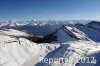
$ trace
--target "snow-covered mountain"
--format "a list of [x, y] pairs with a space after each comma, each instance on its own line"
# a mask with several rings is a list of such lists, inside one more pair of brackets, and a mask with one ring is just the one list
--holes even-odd
[[100, 42], [100, 22], [94, 21], [91, 22], [85, 25], [80, 24], [76, 24], [75, 27], [79, 29], [81, 31], [85, 33], [88, 37], [97, 42]]
[[[15, 23], [12, 23], [11, 20], [9, 25], [7, 22], [0, 24], [1, 27], [0, 32], [0, 66], [99, 66], [100, 64], [100, 33], [99, 29], [100, 23], [96, 21], [97, 22], [93, 21], [92, 22], [85, 25], [81, 24], [76, 24], [72, 25], [72, 24], [59, 23], [53, 24], [49, 24], [45, 22], [40, 22], [32, 23], [32, 21], [30, 22], [19, 22], [21, 23], [19, 27], [18, 25], [19, 23], [15, 21]], [[36, 30], [40, 33], [36, 33], [37, 35], [34, 34], [35, 32], [33, 33], [31, 33], [25, 30], [21, 30], [21, 28], [24, 29], [22, 28], [33, 30], [33, 31]], [[45, 30], [47, 33], [44, 34]], [[32, 27], [33, 28], [28, 28], [28, 27]], [[43, 36], [38, 36], [38, 35], [42, 35]], [[28, 26], [27, 28], [25, 27]], [[19, 29], [20, 27], [20, 30], [17, 29]], [[53, 28], [55, 29], [50, 29]], [[39, 30], [42, 29], [44, 30]], [[30, 23], [30, 25], [28, 24]], [[43, 34], [40, 34], [41, 33]]]
[[[19, 38], [16, 37], [16, 34], [14, 34], [14, 30], [8, 30], [8, 34], [7, 31], [5, 31], [1, 30], [0, 33], [0, 58], [1, 58], [0, 62], [0, 66], [35, 66], [33, 65], [40, 66], [49, 66], [47, 65], [56, 66], [63, 66], [67, 65], [70, 66], [74, 66], [76, 65], [78, 61], [78, 57], [84, 57], [89, 55], [93, 55], [93, 57], [95, 57], [97, 60], [97, 57], [99, 58], [99, 56], [96, 56], [95, 55], [99, 53], [100, 49], [100, 44], [92, 41], [78, 40], [80, 41], [73, 41], [62, 43], [42, 43], [38, 44], [26, 39], [26, 38], [21, 37]], [[48, 64], [50, 63], [39, 63], [41, 60], [41, 58], [45, 59], [46, 58], [54, 58], [52, 59], [56, 58], [60, 58], [60, 57], [64, 58], [68, 58], [68, 59], [70, 62], [63, 63], [55, 62]], [[24, 34], [23, 35], [23, 36], [27, 36], [27, 32], [26, 34], [22, 32], [17, 31], [15, 30], [17, 34], [17, 36]], [[97, 63], [94, 61], [95, 62], [91, 64], [95, 65], [94, 63]], [[99, 61], [98, 59], [97, 62]], [[12, 36], [13, 34], [13, 38]]]
[[[66, 43], [63, 44], [59, 47], [53, 51], [51, 52], [47, 55], [45, 57], [43, 60], [45, 61], [45, 58], [51, 59], [51, 58], [56, 59], [56, 60], [52, 60], [56, 62], [53, 62], [49, 63], [51, 62], [47, 63], [41, 63], [44, 61], [39, 62], [36, 66], [76, 66], [74, 65], [81, 66], [91, 66], [89, 65], [95, 66], [97, 62], [99, 65], [100, 63], [99, 64], [100, 60], [100, 57], [99, 59], [100, 56], [97, 56], [95, 55], [98, 54], [100, 55], [100, 51], [99, 53], [100, 49], [100, 45], [93, 43], [95, 42], [83, 41], [74, 41]], [[90, 60], [89, 61], [90, 63], [87, 62], [87, 58], [84, 63], [84, 60], [80, 61], [80, 63], [78, 63], [81, 57], [82, 59], [82, 57], [85, 58], [86, 56], [90, 56], [88, 57]], [[57, 58], [64, 59], [59, 61], [58, 59], [57, 61], [57, 59]], [[94, 59], [90, 58], [92, 57], [96, 58]], [[97, 59], [98, 57], [98, 61]], [[92, 61], [93, 59], [93, 63]]]
[[[20, 36], [20, 38], [9, 36], [9, 34], [4, 35], [6, 34], [0, 34], [0, 66], [32, 66], [38, 62], [40, 57], [43, 57], [48, 53], [53, 50], [60, 45], [49, 44], [45, 43], [46, 44], [37, 44], [28, 40], [24, 38], [21, 38]], [[14, 32], [10, 32], [10, 34], [13, 34], [11, 35], [16, 36], [12, 33]], [[19, 35], [23, 34], [24, 33], [19, 33]], [[30, 65], [27, 64], [28, 62], [29, 64]], [[1, 30], [0, 33], [2, 32]]]
[[42, 20], [38, 21], [40, 20], [36, 21], [38, 20], [24, 21], [11, 20], [7, 22], [0, 22], [0, 28], [14, 29], [23, 31], [27, 31], [32, 33], [36, 35], [36, 34], [41, 35], [47, 35], [53, 32], [57, 29], [61, 27], [62, 25], [71, 24], [75, 24], [80, 22], [83, 23], [87, 23], [91, 21], [89, 20], [62, 20], [64, 21], [55, 20], [57, 21], [53, 20], [43, 20], [45, 21]]
[[60, 43], [71, 41], [82, 40], [90, 41], [92, 40], [88, 38], [87, 35], [73, 26], [63, 25], [63, 26], [56, 30], [55, 34], [56, 34], [58, 38], [57, 39], [59, 40], [56, 40]]

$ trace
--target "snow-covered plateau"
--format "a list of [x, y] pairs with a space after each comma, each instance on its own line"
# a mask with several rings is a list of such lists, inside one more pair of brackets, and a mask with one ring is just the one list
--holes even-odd
[[43, 21], [37, 21], [31, 20], [33, 21], [24, 21], [22, 22], [18, 21], [0, 22], [0, 66], [99, 66], [100, 64], [100, 22], [96, 21], [81, 21], [84, 22], [90, 22], [87, 24], [79, 24], [82, 22], [79, 21], [74, 24], [71, 24], [75, 22], [73, 21], [58, 21], [60, 22], [54, 21], [47, 21], [49, 22]]

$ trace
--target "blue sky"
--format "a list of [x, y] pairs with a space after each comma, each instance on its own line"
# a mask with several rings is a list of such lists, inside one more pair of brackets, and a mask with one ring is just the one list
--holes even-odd
[[19, 20], [25, 20], [38, 19], [42, 20], [46, 19], [49, 20], [47, 19], [62, 20], [72, 20], [70, 19], [75, 20], [85, 19], [90, 20], [100, 20], [100, 0], [0, 0], [0, 20], [8, 20], [12, 19]]

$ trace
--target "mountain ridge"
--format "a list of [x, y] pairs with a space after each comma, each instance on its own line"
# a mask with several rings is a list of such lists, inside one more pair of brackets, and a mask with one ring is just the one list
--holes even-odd
[[[59, 26], [59, 28], [55, 26], [57, 28], [55, 28], [51, 26], [49, 26], [53, 28], [54, 28], [54, 31], [50, 31], [50, 33], [48, 33], [48, 35], [43, 36], [45, 35], [39, 36], [40, 35], [35, 35], [32, 33], [27, 33], [29, 32], [13, 29], [1, 28], [0, 31], [0, 57], [1, 61], [0, 62], [0, 66], [67, 66], [88, 66], [93, 65], [91, 66], [96, 66], [100, 65], [100, 46], [100, 39], [98, 38], [100, 33], [98, 30], [92, 28], [87, 26], [89, 24], [85, 25], [79, 24], [75, 25], [69, 24], [71, 25], [65, 25]], [[51, 62], [47, 60], [47, 62], [41, 62], [46, 59], [50, 59], [50, 58], [54, 59], [65, 58], [69, 61], [62, 63], [59, 61], [57, 61]], [[93, 63], [86, 63], [88, 62], [83, 63], [79, 63], [81, 60], [81, 56], [82, 58], [89, 57], [91, 59], [91, 56], [92, 57], [94, 58]], [[91, 60], [90, 60], [90, 62], [93, 61]], [[94, 37], [95, 34], [96, 37]], [[98, 40], [99, 42], [96, 41]], [[45, 28], [44, 30], [46, 30]], [[92, 34], [93, 32], [93, 35]]]

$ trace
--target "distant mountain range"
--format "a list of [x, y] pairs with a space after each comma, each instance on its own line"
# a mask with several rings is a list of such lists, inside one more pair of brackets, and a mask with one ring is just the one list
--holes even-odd
[[[63, 21], [56, 22], [54, 21], [50, 22], [40, 21], [42, 22], [36, 21], [21, 22], [17, 21], [1, 22], [0, 23], [0, 66], [99, 66], [100, 64], [100, 22], [96, 21], [86, 21], [89, 23], [85, 24], [79, 24], [82, 22], [85, 22], [80, 20], [81, 22], [80, 22], [73, 24], [73, 22]], [[50, 59], [53, 59], [53, 62], [51, 62], [52, 60], [50, 62]], [[63, 64], [61, 59], [61, 58], [63, 58]], [[41, 62], [44, 60], [46, 62]], [[83, 59], [80, 58], [85, 58], [85, 60]], [[58, 60], [56, 59], [60, 59], [60, 61]]]
[[[62, 21], [49, 21], [51, 20], [47, 21], [37, 21], [31, 20], [33, 21], [25, 21], [27, 22], [23, 21], [12, 21], [4, 22], [0, 22], [0, 28], [13, 29], [23, 31], [25, 31], [29, 33], [33, 33], [35, 35], [45, 36], [51, 34], [56, 31], [56, 30], [60, 28], [64, 25], [70, 25], [70, 26], [75, 28], [76, 30], [76, 27], [78, 31], [79, 30], [84, 33], [91, 39], [98, 42], [100, 41], [100, 22], [96, 21], [84, 20], [76, 20]], [[85, 24], [80, 24], [83, 23]]]
[[[27, 31], [35, 34], [42, 35], [47, 35], [55, 31], [55, 30], [59, 28], [63, 25], [70, 24], [83, 23], [85, 24], [91, 21], [89, 20], [66, 20], [68, 21], [64, 20], [66, 21], [60, 21], [50, 20], [44, 21], [46, 20], [42, 21], [37, 21], [33, 20], [29, 21], [19, 21], [15, 20], [11, 20], [7, 22], [0, 22], [0, 27], [2, 28], [13, 29]], [[48, 31], [48, 29], [49, 29], [49, 30]]]

